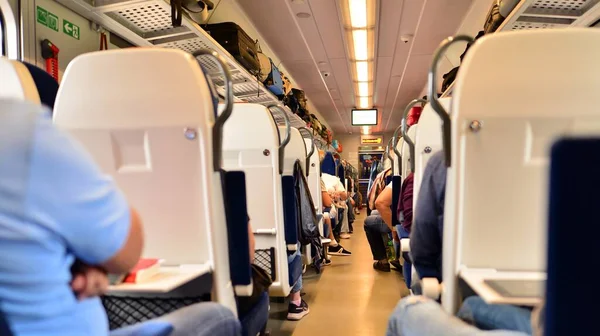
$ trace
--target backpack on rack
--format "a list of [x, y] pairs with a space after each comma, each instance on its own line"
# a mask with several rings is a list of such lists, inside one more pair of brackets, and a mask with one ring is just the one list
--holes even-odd
[[296, 112], [297, 115], [306, 122], [308, 121], [308, 118], [310, 114], [300, 103]]
[[288, 94], [284, 97], [283, 101], [284, 105], [289, 107], [291, 111], [295, 114], [297, 114], [299, 107], [299, 103], [297, 99], [294, 95], [290, 94]]
[[311, 114], [309, 115], [310, 121], [306, 124], [311, 128], [319, 135], [322, 129], [322, 124], [314, 114]]
[[260, 63], [258, 57], [258, 48], [256, 42], [236, 24], [232, 22], [225, 22], [223, 23], [209, 24], [203, 26], [204, 30], [235, 58], [244, 68], [254, 75], [258, 75], [260, 72]]
[[182, 0], [181, 3], [183, 8], [187, 13], [191, 20], [199, 24], [205, 24], [209, 17], [209, 11], [212, 11], [214, 8], [214, 3], [210, 0]]
[[293, 88], [291, 90], [292, 95], [294, 95], [299, 103], [300, 107], [301, 107], [306, 110], [307, 110], [307, 101], [306, 96], [304, 91], [299, 89]]
[[283, 77], [281, 73], [277, 67], [276, 67], [271, 58], [270, 58], [261, 52], [259, 47], [258, 57], [260, 64], [260, 72], [258, 77], [269, 90], [271, 92], [278, 97], [279, 100], [283, 100], [285, 96]]
[[[460, 66], [454, 68], [447, 73], [442, 76], [443, 77], [442, 88], [441, 87], [442, 92], [445, 92], [455, 80], [459, 70]], [[466, 54], [471, 46], [473, 42], [468, 44], [467, 45], [465, 50], [460, 56], [461, 63]], [[474, 40], [476, 41], [476, 40], [485, 35], [485, 31], [480, 31]]]
[[338, 148], [338, 140], [334, 139], [332, 142], [332, 146], [337, 152]]
[[486, 20], [484, 26], [484, 33], [486, 34], [494, 32], [500, 27], [506, 18], [510, 13], [516, 6], [520, 0], [496, 0], [487, 15]]
[[292, 89], [292, 85], [291, 82], [287, 76], [282, 72], [281, 75], [283, 79], [283, 89], [284, 93], [286, 96], [290, 94]]

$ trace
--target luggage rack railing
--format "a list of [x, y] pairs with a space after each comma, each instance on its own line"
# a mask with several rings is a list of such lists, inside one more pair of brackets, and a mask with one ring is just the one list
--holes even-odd
[[[254, 76], [244, 68], [220, 45], [205, 31], [201, 27], [184, 16], [181, 27], [171, 27], [171, 8], [169, 2], [161, 0], [56, 0], [60, 3], [84, 17], [119, 35], [140, 47], [158, 47], [178, 49], [191, 53], [195, 52], [201, 49], [212, 49], [221, 55], [227, 62], [231, 70], [235, 97], [238, 102], [242, 101], [264, 105], [283, 104]], [[218, 90], [222, 92], [224, 82], [216, 64], [209, 58], [199, 57], [200, 62], [211, 78]], [[284, 107], [293, 127], [306, 127], [306, 123], [289, 109]], [[327, 144], [323, 138], [313, 132], [316, 141], [322, 144]], [[283, 117], [274, 115], [277, 124], [284, 125]]]
[[587, 0], [575, 1], [553, 0], [521, 0], [504, 21], [497, 31], [505, 31], [529, 29], [542, 29], [572, 27], [587, 27], [597, 20], [600, 13], [600, 0]]
[[[595, 23], [600, 17], [600, 0], [583, 0], [572, 3], [562, 0], [521, 0], [506, 18], [497, 31], [505, 31], [535, 29], [547, 29], [571, 27], [589, 27]], [[455, 87], [455, 81], [442, 93], [441, 98], [452, 96], [453, 91]]]

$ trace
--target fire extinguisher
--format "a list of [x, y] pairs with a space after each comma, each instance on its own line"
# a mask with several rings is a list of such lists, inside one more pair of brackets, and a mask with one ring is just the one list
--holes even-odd
[[59, 69], [58, 58], [59, 50], [56, 45], [51, 42], [47, 39], [44, 39], [41, 43], [41, 50], [42, 56], [46, 61], [46, 70], [57, 82], [59, 79]]

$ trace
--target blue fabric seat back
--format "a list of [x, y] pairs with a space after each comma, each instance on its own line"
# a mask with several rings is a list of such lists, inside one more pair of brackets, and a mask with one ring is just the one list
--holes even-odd
[[296, 245], [298, 242], [298, 222], [295, 187], [293, 176], [282, 176], [282, 190], [284, 213], [285, 239], [287, 245]]
[[49, 74], [45, 71], [41, 69], [34, 65], [30, 64], [26, 62], [22, 62], [28, 69], [36, 85], [40, 99], [42, 104], [53, 109], [57, 94], [59, 86], [58, 82]]
[[[548, 251], [545, 316], [541, 316], [545, 321], [544, 332], [545, 336], [594, 334], [594, 330], [598, 329], [596, 318], [597, 305], [600, 300], [600, 294], [596, 289], [598, 280], [592, 273], [600, 267], [598, 237], [600, 237], [600, 213], [597, 208], [600, 203], [600, 139], [572, 139], [559, 141], [554, 145], [551, 153], [548, 240]], [[580, 293], [578, 289], [592, 289]]]
[[392, 223], [394, 226], [400, 224], [400, 218], [399, 220], [398, 215], [397, 211], [400, 200], [401, 186], [401, 176], [392, 176]]
[[326, 152], [324, 156], [323, 160], [321, 164], [321, 169], [322, 173], [325, 173], [331, 175], [337, 176], [336, 172], [335, 171], [335, 161], [331, 152]]
[[231, 279], [234, 286], [239, 285], [245, 286], [251, 284], [251, 270], [249, 250], [248, 223], [248, 215], [246, 199], [246, 186], [245, 173], [240, 171], [222, 172], [223, 189], [228, 239], [229, 262]]
[[0, 309], [0, 335], [3, 336], [13, 336], [13, 334], [9, 326], [5, 316], [3, 312]]

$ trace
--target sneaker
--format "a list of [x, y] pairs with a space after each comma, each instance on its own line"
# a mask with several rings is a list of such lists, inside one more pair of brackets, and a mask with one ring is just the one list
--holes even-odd
[[398, 260], [393, 260], [389, 262], [391, 266], [393, 266], [397, 271], [402, 272], [402, 266]]
[[300, 306], [295, 305], [294, 303], [290, 302], [288, 308], [288, 312], [287, 319], [293, 321], [298, 321], [300, 320], [309, 313], [309, 308], [307, 304], [304, 300], [301, 300], [301, 302]]
[[331, 265], [332, 261], [329, 259], [324, 259], [321, 265], [322, 267]]
[[381, 260], [383, 261], [378, 261], [374, 262], [373, 267], [376, 270], [385, 272], [389, 272], [391, 271], [389, 262], [386, 260]]
[[347, 233], [341, 233], [340, 236], [340, 238], [345, 239], [350, 239], [351, 237], [351, 235]]
[[338, 246], [329, 246], [328, 249], [328, 253], [329, 255], [346, 256], [350, 256], [352, 253], [344, 248], [341, 244], [336, 245]]

